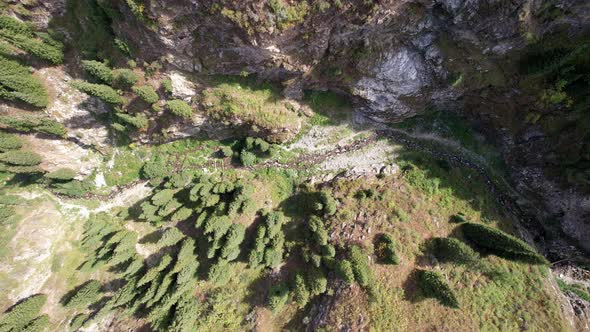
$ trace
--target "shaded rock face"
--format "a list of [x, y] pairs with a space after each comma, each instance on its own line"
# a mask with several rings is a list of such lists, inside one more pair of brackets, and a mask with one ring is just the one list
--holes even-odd
[[[572, 35], [588, 29], [590, 13], [583, 1], [520, 0], [509, 2], [485, 0], [383, 1], [368, 5], [361, 1], [348, 1], [341, 7], [332, 6], [322, 11], [314, 7], [307, 8], [305, 18], [286, 27], [281, 27], [280, 16], [266, 1], [256, 0], [220, 5], [214, 1], [166, 0], [151, 0], [146, 3], [146, 16], [156, 22], [157, 29], [148, 29], [130, 13], [124, 2], [119, 2], [119, 9], [129, 17], [118, 30], [127, 34], [126, 38], [141, 46], [146, 58], [164, 57], [169, 65], [185, 71], [207, 74], [225, 74], [256, 73], [259, 77], [283, 82], [287, 96], [301, 96], [301, 89], [315, 88], [336, 90], [352, 97], [358, 109], [371, 119], [383, 122], [402, 120], [428, 108], [462, 112], [503, 149], [515, 186], [532, 202], [532, 209], [538, 220], [558, 219], [565, 234], [577, 240], [582, 249], [590, 250], [590, 209], [586, 195], [575, 188], [563, 187], [546, 174], [547, 156], [551, 155], [551, 144], [548, 137], [533, 126], [529, 126], [520, 114], [532, 104], [532, 98], [520, 91], [517, 71], [513, 61], [526, 46], [528, 39], [541, 37], [565, 26]], [[547, 7], [562, 8], [568, 14], [547, 19]], [[534, 235], [544, 236], [541, 230]]]
[[360, 79], [353, 88], [353, 93], [367, 101], [365, 111], [370, 114], [386, 114], [390, 119], [392, 115], [402, 118], [415, 114], [416, 110], [403, 102], [400, 97], [411, 96], [420, 97], [420, 92], [429, 85], [432, 79], [432, 75], [422, 56], [423, 55], [404, 47], [386, 55], [384, 61], [374, 68], [374, 77]]
[[[142, 60], [164, 59], [170, 69], [205, 74], [227, 74], [256, 73], [260, 78], [282, 82], [289, 98], [300, 98], [304, 89], [330, 89], [350, 96], [358, 109], [369, 118], [380, 122], [399, 121], [430, 108], [461, 112], [502, 149], [515, 186], [532, 202], [538, 220], [558, 219], [562, 232], [578, 241], [579, 246], [590, 251], [590, 210], [587, 193], [558, 182], [555, 175], [547, 174], [547, 164], [560, 169], [555, 152], [557, 144], [568, 146], [570, 142], [553, 138], [525, 119], [528, 110], [536, 108], [534, 98], [521, 89], [515, 60], [530, 41], [559, 30], [568, 35], [580, 35], [590, 30], [590, 8], [585, 0], [518, 0], [509, 2], [490, 0], [430, 0], [414, 1], [384, 0], [372, 2], [361, 0], [341, 1], [343, 5], [320, 9], [313, 5], [295, 11], [305, 14], [291, 22], [286, 22], [284, 13], [272, 8], [266, 0], [222, 2], [211, 0], [144, 0], [142, 17], [133, 14], [124, 0], [110, 0], [125, 18], [114, 22], [114, 32], [141, 51], [137, 56]], [[41, 2], [38, 11], [58, 15], [64, 12], [65, 0]], [[190, 89], [179, 88], [183, 99], [191, 97]], [[301, 1], [281, 1], [292, 9]], [[562, 15], [548, 15], [548, 8], [558, 9]], [[584, 144], [575, 147], [582, 152]]]

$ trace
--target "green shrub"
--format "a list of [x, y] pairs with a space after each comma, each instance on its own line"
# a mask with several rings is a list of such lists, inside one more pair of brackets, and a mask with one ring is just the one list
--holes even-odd
[[327, 215], [331, 215], [335, 214], [337, 207], [337, 203], [335, 199], [333, 197], [330, 192], [326, 191], [321, 191], [320, 194], [319, 198], [323, 208], [322, 212]]
[[49, 97], [47, 92], [41, 81], [32, 75], [28, 68], [23, 66], [17, 62], [0, 56], [0, 98], [11, 100], [19, 100], [37, 107], [46, 107], [49, 102]]
[[9, 31], [15, 34], [23, 35], [27, 36], [32, 37], [34, 36], [34, 32], [31, 26], [12, 17], [2, 15], [0, 18], [0, 29]]
[[562, 280], [560, 279], [556, 279], [557, 284], [561, 291], [564, 293], [570, 292], [573, 293], [582, 299], [587, 302], [590, 302], [590, 294], [586, 291], [582, 285], [578, 284], [568, 284]]
[[533, 248], [523, 241], [513, 236], [492, 227], [477, 223], [467, 222], [460, 225], [460, 227], [466, 239], [480, 248], [484, 248], [502, 256], [508, 258], [526, 259], [529, 262], [537, 264], [548, 264], [547, 260], [536, 252]]
[[61, 182], [65, 182], [73, 180], [77, 174], [77, 172], [71, 169], [65, 168], [61, 168], [56, 170], [49, 173], [45, 174], [45, 177], [51, 180]]
[[88, 320], [89, 316], [88, 314], [80, 313], [81, 314], [77, 314], [71, 321], [70, 324], [70, 328], [72, 331], [76, 331], [82, 327], [84, 323]]
[[134, 116], [124, 113], [116, 113], [117, 118], [127, 124], [138, 129], [144, 129], [148, 127], [149, 123], [148, 119], [144, 114], [140, 113], [135, 114]]
[[327, 245], [329, 237], [328, 233], [323, 222], [318, 216], [312, 215], [308, 222], [308, 226], [316, 243], [321, 246]]
[[113, 71], [113, 85], [120, 88], [125, 89], [129, 89], [139, 81], [139, 77], [133, 70], [129, 69], [117, 69]]
[[156, 245], [159, 248], [167, 247], [168, 246], [172, 246], [178, 243], [184, 239], [185, 237], [183, 233], [181, 231], [174, 227], [170, 227], [165, 230], [162, 236], [158, 241]]
[[317, 268], [313, 268], [309, 270], [307, 277], [307, 283], [311, 296], [319, 295], [325, 293], [327, 289], [327, 279], [323, 271]]
[[232, 224], [229, 229], [226, 237], [225, 242], [221, 249], [221, 257], [227, 261], [231, 261], [237, 258], [240, 252], [239, 246], [243, 241], [245, 237], [245, 226], [241, 224]]
[[20, 196], [12, 195], [0, 195], [0, 205], [20, 205], [22, 201], [22, 199]]
[[168, 166], [166, 162], [162, 157], [156, 156], [145, 164], [142, 169], [142, 174], [143, 178], [148, 179], [159, 179], [164, 177], [168, 175], [172, 171], [170, 166]]
[[149, 86], [134, 86], [132, 90], [136, 94], [144, 101], [149, 104], [153, 104], [157, 102], [159, 100], [159, 96], [153, 88]]
[[224, 260], [220, 260], [211, 267], [208, 274], [208, 280], [217, 286], [221, 286], [227, 284], [231, 277], [230, 266], [228, 262]]
[[310, 293], [306, 286], [304, 277], [300, 274], [297, 274], [294, 279], [294, 283], [292, 289], [294, 300], [301, 309], [309, 302]]
[[335, 271], [336, 275], [345, 281], [345, 282], [350, 284], [354, 282], [355, 280], [355, 276], [354, 272], [353, 267], [350, 261], [345, 259], [338, 259], [335, 263]]
[[42, 157], [36, 153], [28, 151], [15, 150], [9, 151], [0, 154], [0, 161], [13, 165], [22, 166], [34, 166], [40, 164], [42, 161]]
[[454, 293], [447, 283], [442, 275], [434, 271], [420, 270], [417, 272], [418, 284], [424, 295], [425, 296], [435, 298], [443, 305], [453, 308], [459, 308], [459, 303]]
[[372, 273], [369, 266], [369, 262], [367, 256], [359, 246], [353, 245], [350, 250], [350, 259], [355, 278], [359, 285], [366, 287], [372, 282]]
[[15, 211], [13, 207], [9, 206], [0, 206], [0, 224], [4, 222], [14, 215], [15, 215]]
[[51, 38], [48, 34], [36, 33], [29, 27], [15, 19], [8, 16], [2, 16], [0, 23], [0, 39], [3, 39], [18, 48], [38, 58], [52, 62], [54, 64], [62, 64], [64, 59], [63, 49], [63, 45], [59, 42]]
[[21, 115], [17, 116], [0, 116], [0, 123], [17, 131], [26, 132], [37, 132], [59, 137], [66, 137], [67, 132], [64, 126], [54, 120], [30, 115]]
[[107, 103], [114, 105], [122, 105], [125, 103], [125, 99], [117, 93], [117, 91], [110, 87], [111, 86], [90, 83], [78, 80], [71, 82], [72, 86], [77, 89], [88, 94], [96, 97], [102, 100]]
[[50, 323], [49, 316], [45, 314], [38, 317], [25, 326], [23, 330], [20, 331], [22, 332], [42, 332], [46, 330]]
[[400, 259], [396, 253], [395, 242], [392, 236], [388, 234], [384, 234], [379, 237], [377, 242], [376, 251], [377, 255], [384, 263], [389, 264], [394, 264], [396, 265], [400, 263]]
[[174, 114], [178, 116], [186, 118], [190, 118], [192, 114], [192, 110], [191, 106], [184, 101], [182, 100], [169, 100], [171, 101], [167, 101], [166, 106], [169, 111]]
[[281, 310], [286, 303], [289, 297], [289, 289], [285, 283], [280, 283], [270, 287], [267, 302], [270, 310], [275, 313]]
[[34, 295], [13, 306], [13, 307], [0, 318], [0, 331], [19, 331], [38, 315], [47, 300], [47, 296], [43, 294]]
[[[131, 50], [130, 48], [125, 42], [118, 38], [115, 38], [114, 43], [118, 50], [122, 53], [127, 56], [130, 56], [131, 54]], [[130, 67], [134, 67], [136, 66], [132, 66]], [[134, 60], [129, 60], [132, 61]]]
[[22, 140], [17, 136], [12, 134], [1, 132], [0, 133], [0, 152], [5, 152], [11, 150], [17, 150], [21, 148], [23, 144]]
[[52, 191], [55, 193], [71, 197], [82, 197], [94, 189], [94, 183], [88, 179], [81, 181], [75, 180], [63, 183], [53, 183], [51, 187]]
[[225, 146], [221, 148], [220, 152], [222, 156], [226, 158], [231, 157], [233, 156], [233, 152], [232, 148], [228, 146]]
[[154, 205], [159, 206], [163, 206], [167, 203], [171, 201], [174, 197], [175, 191], [171, 189], [163, 189], [152, 196], [151, 200]]
[[71, 309], [77, 308], [81, 308], [91, 304], [95, 303], [101, 293], [101, 284], [95, 280], [91, 280], [78, 287], [74, 290], [72, 295], [65, 303], [65, 307]]
[[452, 215], [449, 220], [452, 223], [462, 223], [467, 222], [464, 215], [460, 213], [458, 214]]
[[445, 262], [454, 262], [460, 264], [473, 264], [479, 262], [480, 258], [478, 254], [470, 247], [461, 241], [455, 238], [434, 238], [432, 241], [433, 246], [432, 251], [438, 260]]
[[41, 173], [45, 172], [42, 169], [36, 166], [8, 166], [6, 170], [7, 172], [17, 174], [26, 174]]
[[171, 79], [167, 78], [169, 79], [163, 79], [161, 83], [162, 87], [167, 94], [170, 95], [173, 93], [173, 87]]
[[257, 161], [257, 158], [255, 154], [251, 152], [244, 150], [242, 150], [240, 154], [240, 160], [243, 166], [250, 167], [255, 165]]
[[254, 245], [250, 253], [249, 262], [251, 266], [257, 266], [261, 264], [270, 268], [276, 268], [282, 261], [283, 255], [284, 235], [282, 228], [285, 219], [283, 214], [279, 212], [273, 212], [263, 211], [262, 214], [264, 221], [259, 225]]
[[89, 60], [82, 60], [81, 63], [81, 67], [88, 73], [94, 77], [100, 80], [104, 83], [111, 85], [113, 81], [113, 74], [112, 69], [108, 67], [105, 63], [97, 61]]

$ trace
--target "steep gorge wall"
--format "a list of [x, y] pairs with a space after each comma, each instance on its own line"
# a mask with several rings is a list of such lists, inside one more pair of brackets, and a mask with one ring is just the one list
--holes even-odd
[[[518, 64], [534, 42], [552, 36], [563, 39], [588, 38], [590, 21], [590, 6], [587, 1], [535, 0], [496, 1], [492, 0], [433, 0], [411, 1], [387, 0], [316, 1], [256, 0], [243, 1], [145, 0], [97, 0], [101, 7], [118, 15], [112, 22], [114, 32], [136, 50], [134, 57], [149, 61], [160, 59], [171, 67], [200, 74], [233, 74], [254, 73], [260, 78], [282, 82], [285, 95], [300, 99], [303, 88], [330, 89], [350, 96], [361, 113], [378, 122], [399, 121], [429, 109], [458, 112], [468, 117], [472, 123], [502, 150], [515, 186], [530, 201], [528, 205], [540, 223], [555, 225], [585, 249], [590, 251], [590, 136], [583, 122], [571, 116], [568, 110], [539, 104], [540, 86], [527, 86]], [[38, 18], [44, 11], [56, 16], [63, 13], [66, 1], [41, 2]], [[538, 241], [553, 241], [540, 227], [532, 230]], [[553, 123], [555, 119], [566, 119], [566, 124], [549, 130], [542, 122]], [[39, 25], [48, 24], [40, 18]]]
[[[356, 103], [357, 109], [374, 120], [382, 122], [399, 121], [428, 109], [461, 112], [502, 149], [515, 186], [531, 201], [529, 205], [539, 222], [545, 224], [555, 220], [566, 235], [576, 240], [586, 250], [590, 250], [589, 148], [590, 140], [583, 127], [576, 129], [578, 134], [570, 135], [571, 125], [550, 133], [541, 126], [527, 120], [530, 114], [551, 113], [567, 118], [567, 113], [554, 108], [548, 111], [538, 102], [539, 88], [524, 89], [518, 63], [530, 44], [551, 35], [573, 38], [589, 35], [590, 6], [583, 1], [520, 0], [516, 1], [450, 0], [428, 1], [355, 1], [339, 2], [317, 1], [302, 7], [299, 1], [227, 1], [145, 0], [142, 13], [129, 9], [128, 2], [120, 1], [117, 8], [128, 18], [117, 23], [127, 39], [135, 44], [147, 58], [164, 57], [171, 65], [188, 71], [206, 74], [225, 74], [256, 73], [260, 78], [283, 82], [286, 94], [297, 99], [306, 88], [331, 89], [349, 95]], [[540, 227], [532, 231], [538, 240], [551, 247], [553, 238]], [[572, 169], [577, 179], [569, 182], [563, 173]], [[573, 156], [574, 163], [563, 162], [564, 152]], [[567, 253], [554, 253], [559, 257]]]

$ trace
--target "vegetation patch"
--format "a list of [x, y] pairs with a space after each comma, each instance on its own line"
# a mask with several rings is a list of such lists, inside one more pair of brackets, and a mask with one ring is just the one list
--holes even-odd
[[418, 283], [425, 296], [435, 298], [442, 304], [454, 308], [459, 308], [459, 303], [453, 291], [441, 274], [433, 271], [419, 270], [417, 273]]
[[478, 247], [486, 249], [505, 258], [518, 259], [525, 259], [531, 263], [540, 264], [548, 264], [547, 260], [542, 256], [538, 254], [535, 250], [523, 241], [513, 236], [491, 227], [483, 224], [467, 222], [460, 225], [465, 238]]
[[247, 81], [236, 79], [227, 79], [226, 81], [204, 91], [203, 96], [203, 103], [206, 107], [206, 113], [211, 117], [228, 125], [239, 126], [245, 124], [249, 126], [251, 131], [261, 131], [266, 134], [268, 139], [274, 142], [283, 141], [293, 136], [298, 132], [301, 125], [301, 119], [296, 112], [292, 110], [287, 101], [283, 100], [277, 92], [269, 85], [258, 86]]
[[49, 98], [46, 89], [38, 78], [32, 76], [30, 70], [16, 61], [7, 59], [0, 55], [0, 97], [9, 100], [17, 100], [42, 108], [47, 106], [49, 102]]

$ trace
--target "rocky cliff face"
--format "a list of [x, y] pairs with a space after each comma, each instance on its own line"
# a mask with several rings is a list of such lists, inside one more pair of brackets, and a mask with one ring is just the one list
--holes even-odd
[[[146, 60], [164, 58], [170, 65], [186, 71], [207, 74], [226, 74], [255, 73], [261, 78], [279, 81], [285, 85], [285, 94], [296, 99], [304, 88], [333, 89], [354, 98], [358, 111], [379, 122], [399, 121], [430, 108], [462, 112], [503, 150], [514, 184], [529, 202], [529, 208], [540, 224], [556, 219], [566, 235], [576, 240], [585, 250], [590, 250], [590, 200], [586, 191], [589, 161], [583, 135], [567, 138], [560, 134], [548, 134], [537, 125], [529, 123], [525, 117], [532, 111], [539, 111], [539, 105], [530, 90], [523, 89], [517, 63], [529, 43], [556, 33], [572, 38], [588, 33], [590, 9], [585, 1], [543, 1], [539, 0], [499, 1], [470, 0], [408, 1], [317, 1], [312, 4], [283, 1], [242, 1], [238, 3], [182, 0], [146, 0], [140, 11], [128, 6], [129, 1], [118, 1], [118, 9], [127, 16], [118, 29], [125, 39], [140, 47]], [[566, 166], [551, 161], [564, 147], [576, 146], [577, 172], [583, 179], [582, 184], [565, 182], [558, 172]], [[546, 237], [542, 226], [532, 232], [540, 240]]]
[[[285, 88], [283, 93], [293, 99], [301, 98], [303, 89], [330, 89], [350, 96], [362, 115], [379, 122], [399, 121], [429, 109], [461, 113], [502, 150], [515, 186], [522, 195], [521, 200], [535, 217], [531, 228], [538, 241], [553, 247], [545, 231], [561, 231], [585, 249], [590, 251], [590, 173], [590, 142], [588, 120], [574, 117], [568, 109], [539, 103], [542, 87], [528, 84], [518, 65], [533, 42], [551, 37], [560, 39], [589, 38], [590, 6], [586, 1], [536, 0], [499, 1], [487, 0], [433, 0], [411, 1], [387, 0], [316, 1], [256, 0], [243, 1], [145, 0], [98, 0], [98, 4], [107, 12], [116, 12], [124, 17], [113, 21], [113, 33], [139, 51], [134, 56], [149, 62], [159, 59], [175, 69], [202, 74], [233, 74], [254, 73], [260, 78], [281, 82]], [[38, 3], [32, 10], [34, 20], [42, 27], [49, 25], [49, 18], [64, 14], [67, 5], [65, 0]], [[567, 254], [555, 252], [556, 258]]]

